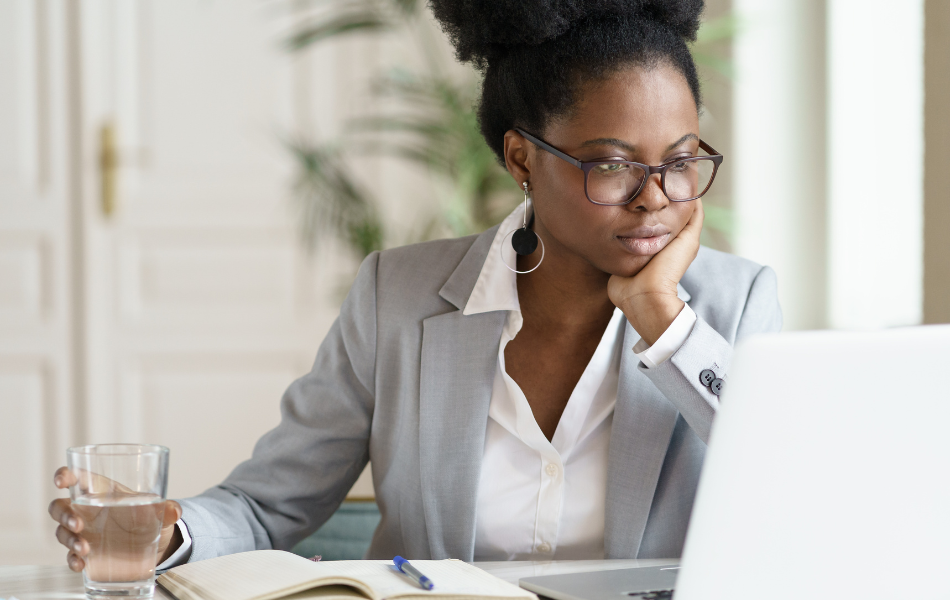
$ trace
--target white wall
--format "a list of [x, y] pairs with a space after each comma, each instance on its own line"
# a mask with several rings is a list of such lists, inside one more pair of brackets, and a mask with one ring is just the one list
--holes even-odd
[[920, 323], [922, 315], [922, 171], [923, 1], [793, 0], [736, 0], [735, 7], [744, 28], [733, 46], [736, 71], [734, 94], [736, 253], [773, 267], [777, 272], [786, 330], [822, 328], [873, 328]]
[[780, 301], [784, 312], [786, 330], [820, 328], [825, 325], [825, 184], [824, 3], [819, 0], [736, 0], [734, 7], [742, 28], [734, 43], [735, 80], [734, 97], [734, 202], [736, 222], [734, 243], [735, 253], [774, 268], [778, 276]]
[[829, 202], [828, 271], [829, 324], [836, 328], [871, 328], [918, 324], [922, 321], [923, 269], [923, 0], [830, 0], [828, 4], [828, 192]]

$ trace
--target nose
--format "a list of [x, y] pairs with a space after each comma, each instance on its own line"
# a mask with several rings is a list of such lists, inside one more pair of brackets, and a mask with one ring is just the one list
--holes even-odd
[[668, 198], [662, 189], [661, 176], [659, 173], [653, 173], [648, 178], [639, 194], [627, 205], [629, 209], [641, 212], [654, 212], [665, 208], [670, 202]]

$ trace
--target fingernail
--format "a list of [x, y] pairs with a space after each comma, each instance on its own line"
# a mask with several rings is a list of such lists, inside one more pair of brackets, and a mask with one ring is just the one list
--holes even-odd
[[70, 517], [68, 520], [68, 527], [73, 530], [75, 530], [78, 526], [78, 520], [74, 517]]
[[82, 551], [83, 547], [81, 542], [77, 540], [73, 542], [72, 546], [74, 551], [79, 555]]
[[62, 480], [60, 477], [56, 477], [54, 480], [54, 484], [58, 487], [59, 486], [61, 486]]

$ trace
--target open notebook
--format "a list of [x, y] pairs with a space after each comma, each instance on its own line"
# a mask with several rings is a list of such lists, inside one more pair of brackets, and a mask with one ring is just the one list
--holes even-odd
[[230, 555], [178, 566], [159, 576], [157, 582], [180, 600], [346, 600], [420, 599], [479, 600], [485, 599], [510, 600], [538, 600], [534, 594], [495, 577], [469, 564], [456, 560], [412, 560], [412, 564], [434, 582], [434, 590], [426, 591], [400, 572], [390, 561], [339, 561], [313, 562], [288, 552], [269, 550], [260, 550]]

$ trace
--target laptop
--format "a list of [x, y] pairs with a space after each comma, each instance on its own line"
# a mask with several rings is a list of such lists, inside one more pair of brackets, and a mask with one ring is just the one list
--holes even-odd
[[555, 600], [618, 600], [674, 598], [678, 600], [728, 600], [856, 598], [950, 598], [950, 326], [939, 325], [868, 332], [803, 332], [756, 337], [738, 346], [713, 428], [682, 558], [678, 565], [523, 578], [520, 586]]

